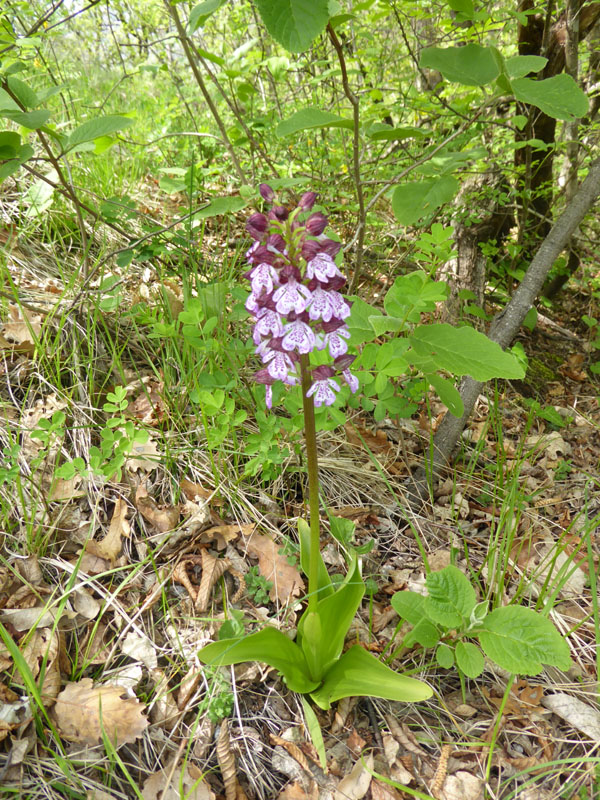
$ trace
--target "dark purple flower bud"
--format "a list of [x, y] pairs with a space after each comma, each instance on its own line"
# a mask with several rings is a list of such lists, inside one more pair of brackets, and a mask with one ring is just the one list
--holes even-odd
[[286, 283], [290, 280], [300, 282], [302, 277], [299, 269], [295, 266], [289, 263], [281, 269], [279, 277], [282, 284]]
[[303, 258], [308, 262], [315, 258], [321, 251], [320, 243], [314, 240], [305, 240], [302, 245], [301, 253]]
[[267, 246], [270, 250], [278, 255], [282, 255], [285, 249], [286, 245], [285, 241], [280, 234], [273, 234], [268, 237], [266, 242]]
[[277, 258], [277, 253], [274, 253], [267, 245], [261, 244], [253, 252], [249, 260], [254, 264], [266, 263], [274, 265]]
[[340, 250], [342, 246], [341, 242], [337, 242], [327, 238], [322, 240], [318, 243], [320, 246], [320, 252], [325, 253], [333, 258], [337, 255]]
[[328, 322], [322, 322], [321, 325], [322, 330], [326, 333], [330, 333], [335, 331], [346, 324], [344, 321], [339, 319], [334, 318]]
[[355, 359], [356, 357], [355, 355], [345, 354], [334, 359], [334, 366], [336, 370], [341, 371], [348, 369]]
[[289, 215], [289, 211], [283, 206], [274, 206], [269, 213], [269, 217], [272, 219], [276, 219], [280, 221], [285, 221]]
[[311, 211], [315, 203], [317, 196], [316, 192], [306, 192], [301, 198], [298, 205], [300, 209], [304, 212]]
[[320, 212], [316, 212], [309, 217], [305, 224], [306, 229], [311, 236], [320, 236], [323, 232], [328, 222], [327, 217]]
[[264, 237], [268, 227], [268, 221], [266, 216], [260, 213], [254, 213], [249, 218], [246, 225], [247, 232], [255, 239], [259, 241]]
[[346, 280], [342, 275], [332, 277], [325, 283], [320, 284], [325, 290], [329, 290], [338, 291], [346, 284]]
[[267, 368], [263, 368], [254, 374], [253, 379], [258, 383], [262, 384], [271, 385], [275, 383], [276, 379], [272, 377], [269, 373]]
[[264, 200], [269, 203], [273, 202], [275, 198], [275, 193], [273, 189], [266, 183], [259, 184], [259, 191]]
[[313, 369], [311, 376], [313, 380], [322, 380], [333, 377], [335, 374], [336, 370], [331, 367], [327, 365], [322, 365]]

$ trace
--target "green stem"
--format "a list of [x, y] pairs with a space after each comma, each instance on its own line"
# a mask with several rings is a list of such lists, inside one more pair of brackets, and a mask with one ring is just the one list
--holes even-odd
[[311, 385], [310, 366], [309, 357], [306, 353], [300, 356], [301, 377], [304, 415], [304, 424], [309, 490], [310, 543], [308, 584], [308, 611], [315, 611], [318, 600], [318, 554], [320, 550], [319, 499], [318, 464], [314, 404], [312, 396], [307, 398], [307, 393]]

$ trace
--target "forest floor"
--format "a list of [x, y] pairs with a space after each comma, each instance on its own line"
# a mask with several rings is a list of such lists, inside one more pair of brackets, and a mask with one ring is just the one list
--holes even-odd
[[[600, 795], [600, 706], [598, 702], [598, 559], [600, 416], [590, 329], [581, 319], [600, 316], [592, 292], [574, 283], [533, 330], [520, 336], [531, 366], [523, 383], [500, 383], [480, 397], [453, 468], [433, 490], [431, 501], [418, 514], [402, 500], [413, 469], [421, 463], [444, 409], [433, 397], [413, 419], [375, 423], [366, 413], [352, 412], [345, 427], [319, 436], [322, 495], [332, 513], [355, 521], [358, 544], [375, 543], [362, 562], [371, 589], [349, 637], [375, 653], [391, 653], [401, 639], [389, 597], [404, 589], [423, 592], [426, 570], [420, 546], [424, 545], [430, 570], [453, 564], [486, 587], [492, 563], [501, 579], [494, 584], [503, 604], [517, 596], [534, 607], [552, 599], [551, 620], [569, 639], [574, 667], [566, 674], [551, 668], [534, 677], [514, 678], [488, 663], [480, 679], [461, 680], [456, 670], [442, 670], [421, 647], [397, 651], [392, 666], [427, 681], [434, 689], [433, 700], [413, 705], [358, 698], [339, 702], [330, 712], [315, 710], [324, 739], [326, 770], [311, 739], [300, 697], [288, 691], [274, 671], [254, 663], [219, 670], [202, 667], [196, 654], [227, 618], [253, 625], [267, 622], [289, 629], [298, 617], [305, 585], [296, 558], [295, 522], [304, 515], [304, 473], [294, 454], [269, 486], [239, 475], [225, 453], [213, 455], [201, 445], [202, 427], [188, 415], [168, 429], [175, 387], [164, 386], [158, 370], [140, 366], [141, 350], [132, 337], [118, 357], [129, 371], [127, 415], [148, 428], [151, 437], [126, 459], [120, 480], [55, 479], [54, 469], [67, 437], [74, 454], [85, 457], [93, 438], [90, 421], [104, 401], [72, 382], [69, 392], [54, 383], [72, 335], [87, 343], [100, 329], [118, 325], [113, 311], [91, 324], [79, 305], [68, 326], [54, 310], [58, 296], [65, 309], [77, 292], [63, 283], [50, 246], [16, 243], [7, 250], [7, 262], [20, 302], [9, 304], [0, 339], [1, 410], [5, 419], [0, 578], [0, 787], [2, 797], [170, 800], [174, 798], [388, 799], [408, 797], [590, 800]], [[69, 431], [45, 442], [29, 434], [64, 410]], [[333, 573], [345, 563], [324, 517], [323, 554]], [[54, 329], [55, 352], [39, 353], [40, 339]], [[112, 725], [113, 742], [97, 718], [100, 697], [104, 725]], [[142, 277], [124, 282], [133, 299]], [[155, 339], [142, 350], [162, 356]], [[7, 449], [17, 444], [12, 469]], [[497, 545], [501, 564], [489, 559]]]

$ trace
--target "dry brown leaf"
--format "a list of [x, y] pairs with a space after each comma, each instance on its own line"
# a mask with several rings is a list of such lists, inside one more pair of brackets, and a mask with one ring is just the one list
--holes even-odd
[[136, 472], [139, 470], [146, 472], [150, 472], [158, 467], [161, 456], [155, 440], [150, 436], [147, 441], [143, 443], [134, 443], [126, 461], [126, 468], [132, 472]]
[[309, 775], [311, 775], [310, 767], [306, 758], [300, 747], [295, 743], [282, 738], [274, 734], [270, 734], [269, 738], [271, 742], [284, 748], [289, 754], [305, 771]]
[[246, 541], [248, 552], [259, 559], [259, 571], [264, 578], [274, 584], [270, 592], [271, 599], [286, 603], [303, 592], [306, 587], [297, 568], [289, 564], [285, 556], [278, 552], [278, 545], [266, 535], [254, 532]]
[[392, 786], [378, 780], [373, 780], [371, 783], [371, 796], [372, 800], [402, 800], [402, 795]]
[[448, 760], [452, 749], [451, 745], [446, 744], [442, 748], [434, 776], [430, 785], [430, 791], [433, 796], [437, 798], [439, 797], [443, 786], [447, 776], [448, 766]]
[[88, 540], [85, 546], [85, 551], [89, 554], [110, 562], [112, 567], [120, 554], [122, 549], [122, 541], [123, 537], [129, 537], [130, 531], [130, 526], [126, 518], [128, 510], [127, 503], [120, 498], [116, 501], [108, 532], [105, 537], [100, 541]]
[[349, 775], [341, 780], [334, 794], [334, 800], [361, 800], [368, 792], [372, 777], [374, 758], [371, 752], [364, 761], [360, 759], [356, 762]]
[[35, 627], [48, 628], [55, 624], [55, 612], [41, 606], [35, 606], [37, 607], [20, 609], [12, 608], [7, 608], [0, 612], [0, 621], [11, 625], [18, 631], [28, 631]]
[[351, 752], [355, 757], [358, 757], [367, 744], [365, 740], [358, 733], [355, 728], [353, 728], [347, 739], [347, 746]]
[[171, 733], [181, 720], [181, 715], [174, 699], [174, 693], [169, 685], [169, 681], [163, 670], [156, 669], [151, 672], [151, 677], [155, 684], [154, 691], [154, 699], [150, 708], [150, 717], [153, 724], [162, 728]]
[[319, 796], [319, 791], [317, 783], [313, 779], [310, 783], [307, 790], [299, 781], [295, 781], [287, 785], [278, 796], [278, 800], [318, 800]]
[[214, 490], [207, 489], [197, 483], [192, 482], [185, 478], [183, 478], [180, 483], [180, 487], [182, 492], [188, 501], [197, 502], [198, 498], [204, 500], [209, 500], [214, 494]]
[[216, 749], [217, 759], [222, 776], [225, 792], [226, 800], [241, 800], [245, 795], [238, 782], [234, 755], [231, 749], [228, 722], [226, 718], [222, 720], [218, 740], [217, 738]]
[[82, 479], [80, 475], [74, 475], [71, 479], [66, 479], [56, 478], [51, 483], [48, 495], [48, 500], [52, 502], [60, 502], [74, 498], [83, 496], [85, 492], [83, 485]]
[[544, 696], [541, 702], [543, 706], [559, 716], [575, 729], [580, 731], [590, 738], [594, 742], [600, 741], [600, 713], [594, 708], [575, 697], [566, 693], [559, 692]]
[[124, 697], [125, 688], [117, 686], [102, 686], [94, 687], [92, 679], [86, 678], [78, 682], [68, 684], [57, 698], [54, 712], [61, 736], [66, 739], [80, 744], [95, 745], [102, 742], [102, 730], [113, 743], [116, 748], [128, 743], [132, 743], [141, 736], [149, 723], [143, 715], [143, 707], [137, 699]]
[[42, 325], [42, 316], [11, 303], [8, 308], [10, 320], [3, 325], [2, 332], [3, 336], [13, 345], [34, 345], [36, 340], [38, 340], [41, 333]]
[[128, 412], [145, 424], [150, 425], [155, 427], [164, 419], [166, 410], [162, 394], [164, 388], [162, 383], [150, 381], [145, 384], [145, 390], [129, 405]]
[[191, 763], [185, 763], [173, 770], [166, 768], [150, 775], [143, 784], [142, 797], [146, 800], [179, 800], [182, 796], [189, 800], [214, 800], [215, 794], [203, 779], [203, 773], [195, 765]]
[[130, 631], [122, 642], [121, 647], [123, 653], [133, 659], [142, 662], [147, 669], [151, 670], [156, 669], [158, 663], [156, 649], [149, 637], [140, 635], [134, 631]]
[[221, 550], [225, 548], [228, 542], [238, 537], [241, 533], [245, 536], [250, 536], [255, 528], [253, 524], [242, 525], [236, 524], [225, 524], [212, 527], [202, 532], [200, 539], [200, 543], [209, 542], [215, 539], [217, 548]]
[[470, 773], [465, 771], [459, 771], [452, 775], [447, 777], [444, 783], [443, 789], [440, 796], [442, 800], [482, 800], [484, 786], [483, 781]]
[[216, 583], [231, 566], [228, 558], [217, 559], [205, 550], [201, 552], [202, 564], [202, 576], [200, 586], [194, 604], [197, 611], [202, 612], [206, 611], [208, 608], [212, 591]]
[[165, 533], [174, 529], [177, 525], [179, 521], [180, 513], [179, 507], [167, 507], [163, 508], [159, 507], [155, 500], [149, 496], [147, 490], [141, 485], [136, 489], [135, 503], [136, 507], [143, 517], [161, 533]]
[[347, 439], [351, 444], [363, 449], [366, 444], [373, 453], [386, 453], [393, 449], [393, 447], [384, 431], [379, 429], [374, 434], [365, 428], [348, 424], [345, 427]]

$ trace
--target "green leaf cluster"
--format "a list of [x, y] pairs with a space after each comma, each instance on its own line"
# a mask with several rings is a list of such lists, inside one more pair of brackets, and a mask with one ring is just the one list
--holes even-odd
[[[399, 675], [357, 644], [343, 653], [345, 638], [365, 592], [365, 587], [356, 553], [349, 547], [348, 572], [340, 584], [333, 584], [320, 553], [312, 554], [318, 558], [318, 600], [314, 611], [307, 608], [300, 620], [294, 641], [281, 631], [270, 626], [249, 635], [224, 639], [207, 645], [199, 651], [199, 658], [204, 663], [215, 666], [231, 665], [249, 661], [260, 661], [277, 669], [290, 689], [309, 696], [320, 708], [329, 709], [332, 703], [345, 697], [366, 695], [407, 702], [414, 702], [429, 698], [433, 692], [427, 685], [415, 679]], [[310, 558], [310, 533], [307, 523], [299, 521], [301, 567], [306, 574]], [[344, 529], [343, 536], [347, 542], [352, 536]]]
[[[391, 604], [401, 618], [413, 626], [402, 641], [401, 647], [412, 647], [418, 644], [425, 649], [436, 648], [436, 661], [442, 668], [450, 668], [454, 665], [468, 677], [477, 678], [484, 670], [484, 655], [504, 669], [516, 674], [535, 675], [542, 671], [544, 663], [567, 671], [571, 664], [569, 646], [548, 618], [524, 606], [512, 605], [488, 611], [486, 603], [478, 604], [475, 590], [465, 575], [456, 566], [448, 566], [442, 570], [429, 574], [426, 580], [427, 596], [410, 591], [397, 592], [392, 598]], [[470, 639], [477, 639], [479, 646], [473, 643]]]

